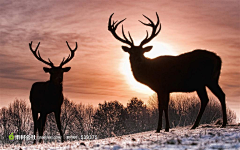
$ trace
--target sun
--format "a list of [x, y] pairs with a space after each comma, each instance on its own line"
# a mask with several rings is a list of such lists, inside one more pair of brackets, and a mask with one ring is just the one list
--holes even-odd
[[[124, 75], [125, 79], [131, 90], [141, 93], [151, 95], [155, 92], [152, 90], [147, 86], [136, 81], [134, 77], [133, 76], [130, 65], [129, 58], [129, 54], [125, 53], [123, 58], [121, 60], [119, 68], [120, 72]], [[165, 55], [177, 55], [177, 53], [173, 51], [171, 46], [168, 44], [160, 42], [151, 42], [151, 45], [153, 45], [153, 47], [151, 51], [147, 53], [143, 54], [146, 55], [144, 56], [150, 58], [154, 58], [158, 56]]]
[[152, 44], [153, 46], [152, 50], [144, 54], [146, 56], [144, 57], [153, 58], [164, 55], [170, 55], [175, 56], [178, 54], [174, 51], [173, 50], [172, 46], [166, 43], [160, 42], [151, 42], [151, 46]]

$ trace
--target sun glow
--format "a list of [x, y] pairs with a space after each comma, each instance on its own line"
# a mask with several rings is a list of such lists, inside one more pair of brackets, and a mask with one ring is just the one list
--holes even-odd
[[[133, 90], [140, 93], [151, 95], [155, 92], [152, 90], [147, 86], [136, 81], [134, 77], [133, 76], [130, 65], [129, 58], [129, 56], [126, 52], [124, 56], [121, 60], [119, 70], [120, 68], [120, 71], [125, 77], [127, 83], [130, 87]], [[165, 43], [159, 42], [151, 42], [151, 43], [153, 46], [152, 50], [149, 52], [144, 54], [146, 58], [147, 57], [150, 58], [154, 58], [158, 56], [165, 55], [178, 55], [172, 50], [171, 46]]]
[[152, 47], [153, 46], [152, 50], [144, 54], [145, 56], [149, 58], [153, 58], [164, 55], [169, 55], [176, 56], [177, 54], [174, 50], [173, 52], [173, 48], [168, 44], [160, 42], [151, 42]]

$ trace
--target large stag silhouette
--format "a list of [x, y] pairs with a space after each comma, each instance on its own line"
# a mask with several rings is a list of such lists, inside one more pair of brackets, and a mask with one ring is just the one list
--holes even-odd
[[[40, 61], [50, 66], [52, 68], [49, 68], [43, 67], [43, 69], [46, 73], [50, 73], [50, 80], [45, 82], [37, 82], [33, 84], [30, 93], [30, 98], [32, 113], [34, 124], [34, 134], [36, 138], [36, 133], [38, 129], [39, 136], [42, 136], [44, 130], [47, 114], [54, 112], [57, 125], [59, 131], [61, 136], [61, 141], [63, 142], [64, 141], [63, 134], [61, 128], [60, 116], [61, 112], [61, 106], [63, 102], [63, 92], [62, 94], [63, 86], [62, 88], [63, 74], [64, 72], [68, 72], [71, 68], [71, 67], [62, 68], [65, 64], [69, 62], [74, 56], [75, 52], [77, 48], [77, 41], [76, 43], [76, 47], [72, 50], [67, 42], [66, 41], [67, 45], [71, 52], [71, 53], [66, 60], [64, 57], [61, 63], [58, 67], [55, 67], [53, 63], [52, 63], [49, 58], [48, 61], [43, 60], [40, 55], [40, 52], [37, 50], [39, 46], [40, 42], [38, 44], [35, 50], [32, 49], [32, 41], [29, 45], [31, 51], [36, 58]], [[38, 113], [40, 113], [40, 117], [38, 119]], [[41, 144], [42, 140], [42, 139], [38, 140]], [[35, 138], [34, 143], [35, 144], [36, 143], [36, 139]]]
[[144, 25], [152, 27], [152, 32], [150, 36], [148, 34], [148, 30], [145, 39], [141, 42], [139, 46], [135, 46], [132, 38], [129, 32], [128, 32], [130, 40], [125, 36], [124, 31], [122, 25], [122, 31], [123, 39], [116, 34], [116, 30], [119, 24], [121, 24], [126, 18], [118, 22], [110, 21], [114, 13], [109, 17], [108, 29], [116, 39], [130, 46], [130, 48], [122, 45], [122, 49], [130, 54], [130, 61], [133, 75], [136, 80], [148, 86], [157, 93], [158, 97], [158, 101], [159, 117], [157, 131], [155, 132], [159, 132], [162, 128], [162, 116], [164, 111], [166, 123], [165, 131], [169, 132], [168, 106], [169, 100], [169, 96], [171, 92], [191, 92], [196, 91], [201, 101], [201, 107], [199, 113], [195, 122], [191, 129], [195, 129], [198, 126], [203, 113], [208, 102], [209, 101], [206, 90], [206, 86], [211, 90], [214, 95], [220, 100], [222, 108], [223, 118], [223, 122], [222, 127], [225, 127], [227, 122], [225, 99], [225, 95], [218, 83], [221, 67], [221, 60], [219, 56], [212, 52], [206, 50], [202, 50], [198, 49], [191, 52], [185, 53], [178, 56], [160, 56], [156, 58], [152, 59], [145, 58], [143, 54], [151, 50], [153, 46], [142, 47], [149, 42], [160, 32], [161, 28], [161, 24], [160, 24], [158, 15], [156, 12], [157, 18], [157, 22], [155, 25], [153, 21], [144, 15], [143, 16], [148, 19], [150, 23], [146, 23], [139, 21]]

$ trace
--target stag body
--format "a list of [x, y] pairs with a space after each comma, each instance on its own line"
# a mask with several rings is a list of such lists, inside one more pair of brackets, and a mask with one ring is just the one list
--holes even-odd
[[142, 15], [150, 21], [149, 25], [140, 21], [144, 25], [152, 27], [152, 34], [148, 38], [148, 31], [146, 36], [139, 46], [135, 46], [133, 41], [129, 32], [130, 42], [126, 37], [123, 30], [123, 25], [122, 28], [122, 32], [124, 39], [123, 39], [116, 34], [116, 30], [118, 25], [126, 19], [117, 22], [111, 21], [113, 14], [109, 18], [108, 30], [112, 33], [115, 38], [124, 43], [129, 45], [131, 47], [122, 46], [122, 49], [130, 54], [130, 61], [133, 74], [136, 80], [148, 86], [157, 93], [158, 97], [159, 120], [158, 123], [157, 132], [160, 132], [162, 125], [162, 116], [164, 110], [166, 121], [166, 126], [165, 131], [169, 131], [168, 107], [169, 99], [169, 94], [172, 92], [191, 92], [196, 91], [201, 101], [201, 107], [199, 113], [195, 122], [192, 128], [193, 130], [198, 126], [203, 113], [208, 102], [209, 101], [206, 90], [206, 86], [217, 96], [220, 101], [222, 106], [223, 118], [223, 122], [222, 127], [225, 127], [227, 122], [226, 111], [225, 99], [225, 95], [218, 84], [220, 74], [221, 66], [221, 59], [214, 53], [204, 50], [195, 50], [191, 52], [185, 53], [178, 56], [160, 56], [156, 58], [152, 59], [146, 58], [143, 54], [151, 50], [153, 46], [144, 47], [142, 46], [152, 40], [161, 30], [161, 24], [159, 24], [159, 18], [156, 13], [158, 20], [155, 25], [148, 17]]
[[[76, 47], [73, 51], [69, 46], [67, 42], [67, 44], [71, 52], [71, 55], [65, 60], [64, 61], [65, 57], [59, 67], [55, 67], [51, 61], [48, 62], [42, 59], [38, 50], [38, 54], [37, 52], [38, 47], [40, 43], [39, 41], [37, 48], [34, 50], [32, 50], [32, 41], [29, 45], [30, 49], [36, 58], [41, 61], [50, 66], [52, 68], [48, 68], [44, 67], [43, 69], [46, 73], [50, 73], [50, 80], [45, 82], [37, 82], [33, 84], [30, 93], [30, 98], [32, 113], [34, 124], [34, 134], [36, 138], [36, 133], [38, 129], [39, 135], [40, 136], [42, 136], [44, 130], [47, 114], [54, 112], [57, 125], [58, 128], [61, 136], [61, 141], [63, 142], [64, 141], [63, 134], [61, 128], [60, 116], [61, 112], [61, 106], [63, 102], [63, 92], [62, 94], [63, 89], [62, 85], [63, 79], [63, 74], [64, 72], [68, 72], [71, 68], [71, 67], [62, 68], [62, 66], [71, 60], [74, 56], [74, 52], [75, 52], [77, 48], [77, 44], [76, 42]], [[40, 117], [38, 119], [38, 113], [40, 113]], [[42, 142], [42, 139], [40, 139], [39, 142]], [[36, 140], [34, 140], [34, 145], [36, 142]]]
[[45, 82], [37, 82], [33, 84], [31, 89], [30, 96], [30, 101], [33, 109], [38, 112], [41, 113], [46, 112], [47, 114], [52, 112], [56, 112], [61, 106], [63, 102], [62, 84], [55, 84], [52, 80]]
[[139, 58], [133, 56], [133, 59], [130, 55], [130, 61], [133, 74], [136, 80], [144, 84], [149, 86], [152, 90], [156, 91], [177, 92], [191, 92], [196, 91], [201, 85], [205, 86], [215, 78], [217, 82], [220, 72], [221, 66], [221, 59], [213, 53], [205, 50], [194, 50], [194, 51], [176, 56], [160, 56], [156, 58], [152, 59], [147, 58], [143, 56]]

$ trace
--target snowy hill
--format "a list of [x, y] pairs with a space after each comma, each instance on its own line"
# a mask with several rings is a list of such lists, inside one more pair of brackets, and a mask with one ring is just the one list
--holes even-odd
[[227, 128], [220, 128], [214, 125], [202, 125], [197, 129], [193, 130], [189, 130], [189, 127], [185, 127], [181, 128], [180, 127], [171, 129], [170, 132], [161, 131], [161, 133], [155, 133], [155, 131], [151, 131], [122, 136], [96, 140], [86, 141], [79, 141], [59, 143], [49, 143], [34, 145], [27, 145], [21, 146], [19, 145], [3, 147], [0, 147], [0, 149], [20, 149], [24, 150], [37, 149], [50, 149], [52, 150], [59, 149], [111, 149], [115, 150], [122, 149], [136, 149], [134, 150], [143, 149], [183, 149], [181, 150], [190, 149], [240, 149], [240, 125], [235, 125], [227, 126]]

